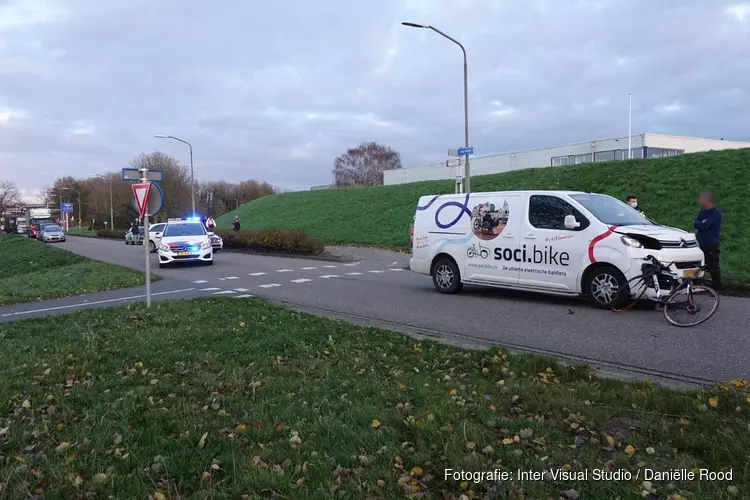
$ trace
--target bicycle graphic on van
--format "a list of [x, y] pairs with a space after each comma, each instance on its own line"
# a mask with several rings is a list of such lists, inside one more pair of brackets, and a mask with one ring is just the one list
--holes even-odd
[[478, 250], [475, 244], [470, 245], [467, 249], [467, 257], [472, 258], [479, 256], [483, 259], [487, 259], [489, 256], [489, 250], [487, 247], [483, 247], [480, 242]]

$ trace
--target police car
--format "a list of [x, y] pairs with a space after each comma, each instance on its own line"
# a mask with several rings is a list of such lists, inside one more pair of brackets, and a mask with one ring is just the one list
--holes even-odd
[[163, 230], [157, 251], [158, 255], [159, 267], [163, 268], [169, 265], [182, 262], [191, 263], [201, 263], [207, 265], [213, 265], [213, 253], [212, 242], [204, 226], [199, 220], [189, 219], [169, 219]]

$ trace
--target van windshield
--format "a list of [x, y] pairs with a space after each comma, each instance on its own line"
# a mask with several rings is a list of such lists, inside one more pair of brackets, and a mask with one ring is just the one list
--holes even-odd
[[626, 226], [631, 225], [655, 225], [652, 221], [636, 210], [628, 205], [610, 196], [595, 194], [573, 194], [569, 196], [582, 205], [595, 217], [602, 222], [608, 225]]

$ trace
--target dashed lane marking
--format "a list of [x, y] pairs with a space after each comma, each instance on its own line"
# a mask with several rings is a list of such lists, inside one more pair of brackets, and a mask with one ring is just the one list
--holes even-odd
[[216, 291], [221, 289], [217, 287], [208, 287], [210, 288], [204, 288], [200, 290], [202, 291]]
[[290, 280], [291, 283], [301, 283], [310, 282], [313, 280], [309, 279], [301, 278], [303, 279], [300, 279]]
[[359, 272], [349, 272], [345, 274], [352, 276], [363, 275], [363, 273]]
[[253, 273], [250, 273], [249, 276], [262, 276], [268, 274], [265, 272], [257, 272]]
[[233, 290], [221, 290], [223, 291], [218, 291], [213, 293], [213, 295], [232, 294], [237, 293]]
[[390, 271], [400, 272], [405, 270], [401, 268], [400, 268], [389, 268]]
[[230, 277], [225, 277], [226, 280], [234, 280], [239, 279], [238, 277], [234, 276], [228, 276]]
[[241, 295], [237, 295], [232, 298], [238, 298], [236, 299], [243, 298], [249, 298], [254, 296], [250, 294], [243, 294]]
[[207, 282], [207, 280], [196, 280], [194, 281], [193, 282], [193, 283], [198, 284], [208, 283]]
[[321, 275], [323, 276], [319, 276], [319, 278], [326, 279], [337, 278], [340, 276], [336, 275]]
[[356, 263], [349, 263], [343, 264], [344, 266], [349, 267], [354, 267], [359, 265], [359, 262], [354, 262]]
[[291, 272], [294, 270], [290, 269], [278, 269], [280, 270], [276, 270], [276, 272], [281, 273]]
[[336, 268], [339, 266], [333, 265], [325, 265], [321, 267], [325, 268]]
[[259, 287], [264, 288], [270, 288], [283, 286], [281, 284], [271, 283], [269, 284], [259, 285]]
[[378, 270], [371, 270], [367, 272], [371, 273], [376, 274], [384, 273], [386, 271]]
[[303, 270], [314, 270], [318, 268], [316, 267], [303, 267], [299, 269]]
[[234, 290], [238, 292], [242, 292], [242, 293], [250, 291], [248, 289], [242, 288], [235, 288]]

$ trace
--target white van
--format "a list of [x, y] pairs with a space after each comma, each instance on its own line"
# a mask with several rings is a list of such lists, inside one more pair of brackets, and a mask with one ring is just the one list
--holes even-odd
[[456, 293], [466, 284], [518, 289], [567, 296], [585, 295], [595, 306], [607, 308], [621, 284], [641, 273], [645, 257], [652, 255], [664, 264], [673, 263], [672, 270], [684, 276], [701, 276], [704, 257], [693, 234], [679, 229], [658, 225], [628, 205], [608, 195], [574, 191], [509, 191], [420, 197], [414, 222], [410, 270], [432, 276], [435, 288], [442, 293]]

